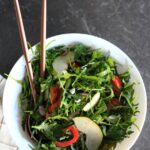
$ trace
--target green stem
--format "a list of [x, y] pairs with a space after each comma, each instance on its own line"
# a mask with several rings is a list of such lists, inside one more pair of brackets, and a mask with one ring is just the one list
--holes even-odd
[[81, 77], [83, 77], [83, 78], [92, 80], [99, 81], [99, 78], [95, 76], [82, 75]]

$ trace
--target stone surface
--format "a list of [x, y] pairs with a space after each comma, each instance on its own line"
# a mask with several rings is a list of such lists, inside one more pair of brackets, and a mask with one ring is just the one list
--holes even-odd
[[[131, 150], [150, 150], [150, 141], [149, 143], [150, 135], [150, 81], [150, 0], [81, 0], [83, 1], [75, 0], [52, 0], [48, 2], [48, 9], [47, 16], [48, 14], [47, 28], [47, 37], [54, 35], [71, 32], [75, 32], [92, 34], [103, 38], [113, 43], [122, 49], [132, 59], [139, 69], [144, 80], [146, 87], [148, 99], [148, 109], [146, 121], [141, 135], [136, 143]], [[0, 0], [0, 74], [8, 73], [16, 61], [22, 54], [16, 21], [15, 14], [13, 8], [12, 1], [8, 0]], [[40, 0], [32, 0], [28, 1], [24, 0], [20, 0], [21, 8], [25, 26], [27, 38], [32, 45], [40, 41]]]

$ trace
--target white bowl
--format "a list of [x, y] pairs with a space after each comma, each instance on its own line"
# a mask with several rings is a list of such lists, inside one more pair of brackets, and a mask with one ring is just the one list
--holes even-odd
[[[120, 64], [119, 71], [125, 71], [128, 67], [130, 68], [131, 78], [132, 81], [138, 82], [135, 87], [135, 90], [136, 102], [139, 103], [139, 109], [140, 113], [137, 114], [137, 121], [136, 123], [139, 128], [139, 130], [135, 127], [133, 127], [134, 133], [128, 138], [124, 139], [121, 143], [117, 145], [116, 150], [129, 150], [133, 145], [136, 141], [140, 134], [145, 120], [147, 108], [147, 100], [145, 88], [143, 81], [139, 72], [137, 68], [130, 58], [121, 50], [117, 47], [111, 43], [103, 39], [94, 36], [83, 34], [77, 34], [71, 33], [73, 34], [65, 34], [52, 37], [47, 39], [47, 42], [54, 41], [49, 47], [52, 47], [63, 44], [67, 44], [66, 45], [78, 42], [82, 43], [88, 46], [90, 46], [94, 48], [101, 48], [106, 54], [109, 50], [110, 51], [110, 55]], [[21, 118], [18, 106], [18, 97], [21, 91], [21, 86], [13, 80], [10, 78], [8, 78], [6, 84], [4, 91], [3, 100], [3, 107], [5, 120], [8, 127], [10, 133], [12, 137], [18, 146], [21, 150], [31, 150], [30, 146], [28, 145], [33, 145], [32, 144], [29, 138], [24, 132], [20, 124], [21, 120]], [[24, 57], [21, 57], [16, 63], [12, 69], [10, 73], [10, 76], [15, 78], [16, 79], [21, 80], [24, 78], [25, 70], [25, 64]], [[30, 50], [30, 54], [31, 56], [31, 52]]]

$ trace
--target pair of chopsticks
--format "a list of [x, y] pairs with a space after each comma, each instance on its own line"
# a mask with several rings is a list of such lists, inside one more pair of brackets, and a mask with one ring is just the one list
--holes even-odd
[[[34, 82], [33, 72], [28, 52], [28, 46], [26, 38], [26, 36], [23, 23], [22, 17], [18, 0], [13, 0], [14, 4], [14, 6], [16, 14], [17, 21], [19, 32], [21, 43], [22, 48], [26, 64], [26, 67], [29, 79], [31, 90], [34, 101], [35, 104], [36, 102], [36, 92]], [[47, 4], [47, 0], [42, 0], [41, 18], [41, 37], [40, 41], [41, 45], [40, 58], [40, 76], [43, 77], [44, 77], [45, 73], [45, 49], [46, 33], [46, 18]]]

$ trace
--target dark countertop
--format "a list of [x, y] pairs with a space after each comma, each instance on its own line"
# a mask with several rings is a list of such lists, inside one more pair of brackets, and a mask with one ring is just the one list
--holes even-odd
[[[86, 33], [95, 35], [103, 38], [113, 43], [119, 47], [132, 59], [139, 69], [144, 80], [146, 86], [148, 99], [148, 109], [146, 121], [141, 135], [136, 143], [132, 148], [132, 150], [150, 150], [150, 141], [149, 143], [150, 135], [150, 95], [150, 15], [150, 0], [83, 0], [82, 1], [76, 0], [48, 0], [48, 9], [47, 16], [48, 14], [47, 27], [47, 37], [64, 33], [76, 32], [81, 33]], [[0, 0], [0, 74], [8, 73], [16, 61], [22, 54], [16, 21], [15, 14], [13, 8], [12, 1], [8, 0]], [[20, 0], [21, 8], [28, 41], [32, 44], [32, 45], [40, 41], [40, 0]]]

